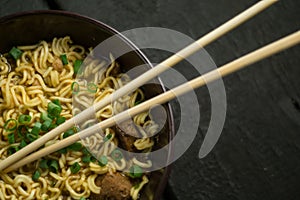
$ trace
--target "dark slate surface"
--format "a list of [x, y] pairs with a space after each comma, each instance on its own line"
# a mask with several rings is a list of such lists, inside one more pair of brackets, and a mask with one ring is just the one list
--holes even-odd
[[[192, 200], [207, 200], [230, 199], [234, 200], [289, 199], [300, 199], [299, 185], [300, 173], [300, 62], [299, 56], [300, 47], [298, 46], [253, 65], [246, 69], [224, 79], [227, 94], [227, 116], [225, 126], [221, 137], [215, 148], [207, 157], [201, 160], [197, 158], [199, 147], [210, 119], [210, 101], [208, 93], [205, 88], [197, 90], [201, 111], [201, 122], [196, 140], [183, 157], [174, 163], [170, 179], [165, 194], [165, 199]], [[203, 35], [256, 2], [252, 0], [247, 1], [233, 0], [172, 0], [161, 1], [157, 0], [141, 1], [104, 0], [100, 1], [81, 0], [48, 1], [28, 1], [9, 0], [0, 2], [0, 16], [20, 11], [35, 9], [62, 9], [83, 14], [99, 20], [121, 31], [133, 28], [147, 26], [155, 26], [169, 28], [182, 32], [195, 39]], [[284, 0], [273, 6], [247, 23], [205, 48], [219, 66], [261, 46], [299, 29], [300, 25], [300, 1], [294, 0]], [[158, 51], [146, 51], [151, 61], [156, 62], [160, 61], [169, 54]], [[191, 79], [194, 75], [188, 64], [184, 62], [176, 67]], [[177, 122], [179, 109], [175, 107], [175, 115]]]
[[48, 3], [46, 1], [36, 0], [31, 0], [23, 2], [24, 1], [14, 0], [2, 0], [0, 3], [0, 15], [3, 16], [19, 12], [30, 10], [38, 10], [49, 9]]

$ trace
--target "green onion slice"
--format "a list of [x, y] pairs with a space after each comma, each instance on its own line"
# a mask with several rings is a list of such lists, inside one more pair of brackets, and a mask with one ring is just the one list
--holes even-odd
[[64, 65], [68, 64], [68, 60], [66, 54], [62, 54], [60, 57], [63, 64]]
[[55, 172], [53, 173], [57, 173], [59, 166], [58, 161], [54, 160], [51, 160], [49, 166], [50, 171]]
[[74, 73], [77, 74], [81, 74], [82, 71], [81, 68], [80, 68], [83, 62], [82, 60], [76, 60], [74, 63]]
[[112, 158], [116, 161], [120, 161], [123, 157], [123, 155], [121, 151], [117, 149], [115, 149], [111, 154]]
[[73, 174], [74, 174], [78, 173], [81, 167], [78, 162], [76, 162], [72, 165], [71, 165], [70, 169]]
[[49, 128], [49, 129], [53, 129], [57, 127], [57, 125], [55, 124], [51, 124]]
[[107, 165], [108, 161], [107, 157], [103, 155], [99, 158], [98, 162], [101, 167], [103, 167]]
[[5, 122], [4, 126], [4, 130], [8, 131], [6, 132], [11, 132], [15, 130], [16, 130], [17, 126], [18, 128], [18, 124], [17, 120], [13, 119], [9, 119]]
[[47, 120], [45, 121], [44, 121], [41, 127], [41, 130], [44, 131], [48, 131], [49, 130], [52, 123], [52, 120]]
[[12, 146], [10, 147], [9, 147], [7, 151], [8, 155], [12, 155], [13, 154], [19, 150], [19, 147], [17, 146]]
[[21, 149], [26, 146], [27, 146], [27, 142], [26, 144], [25, 140], [21, 140], [19, 147]]
[[61, 116], [59, 116], [56, 120], [56, 124], [59, 125], [65, 122], [66, 120], [66, 118]]
[[27, 133], [26, 135], [26, 139], [30, 142], [32, 142], [38, 138], [38, 135], [30, 133]]
[[87, 148], [83, 148], [82, 153], [85, 155], [90, 155], [90, 153]]
[[82, 161], [83, 163], [87, 163], [91, 162], [91, 155], [86, 155], [82, 157]]
[[74, 131], [72, 127], [71, 129], [70, 129], [65, 132], [64, 131], [63, 137], [64, 139], [74, 134]]
[[64, 148], [57, 151], [57, 152], [61, 154], [66, 154], [67, 152], [67, 148]]
[[9, 52], [10, 55], [16, 60], [20, 58], [23, 52], [19, 49], [15, 47], [13, 47]]
[[49, 168], [48, 161], [49, 160], [42, 159], [39, 163], [39, 167], [44, 169], [48, 169]]
[[81, 143], [76, 142], [76, 143], [73, 144], [69, 146], [68, 147], [69, 150], [78, 151], [82, 149], [82, 147]]
[[47, 120], [51, 120], [51, 118], [49, 118], [48, 114], [45, 112], [42, 113], [40, 118], [42, 122]]
[[104, 137], [104, 142], [106, 142], [111, 139], [112, 135], [110, 132], [108, 135]]
[[61, 112], [62, 112], [62, 107], [58, 105], [54, 104], [56, 103], [50, 102], [49, 102], [47, 110], [48, 112], [48, 116], [59, 117]]
[[71, 85], [71, 89], [73, 94], [78, 94], [80, 91], [80, 87], [78, 83], [77, 82], [73, 82]]
[[32, 179], [33, 181], [37, 181], [41, 175], [42, 174], [38, 171], [40, 170], [36, 170], [33, 174]]
[[134, 165], [129, 169], [130, 171], [129, 175], [133, 178], [139, 178], [143, 175], [143, 171], [141, 167], [137, 165]]
[[58, 106], [61, 106], [60, 101], [58, 99], [55, 99], [51, 101]]
[[87, 90], [91, 93], [96, 93], [98, 88], [96, 84], [92, 83], [88, 83], [87, 88]]
[[40, 122], [36, 122], [34, 125], [34, 126], [31, 131], [31, 134], [38, 135], [41, 130], [42, 124]]
[[30, 123], [31, 119], [31, 116], [29, 115], [20, 115], [18, 118], [18, 122], [21, 124], [26, 124]]
[[7, 137], [8, 137], [8, 141], [10, 145], [11, 144], [15, 143], [15, 137], [14, 133], [10, 133]]

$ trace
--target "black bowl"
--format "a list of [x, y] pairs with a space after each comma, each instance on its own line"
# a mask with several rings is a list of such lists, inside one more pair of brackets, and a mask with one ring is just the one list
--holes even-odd
[[[55, 37], [63, 37], [67, 35], [71, 37], [74, 43], [82, 45], [86, 47], [94, 47], [101, 42], [115, 34], [120, 34], [116, 30], [103, 23], [90, 18], [73, 13], [61, 11], [32, 11], [28, 12], [19, 13], [0, 18], [0, 39], [1, 37], [0, 50], [1, 53], [8, 52], [12, 46], [35, 44], [41, 40], [51, 41]], [[132, 50], [117, 59], [118, 61], [125, 71], [137, 66], [148, 64], [147, 70], [152, 66], [144, 54], [131, 42], [122, 35], [118, 35], [119, 44], [127, 46]], [[168, 167], [161, 170], [151, 173], [149, 182], [141, 193], [141, 199], [160, 199], [168, 178], [170, 168]], [[167, 121], [159, 136], [159, 142], [155, 145], [155, 149], [158, 149], [168, 144], [174, 135], [174, 128], [172, 112], [169, 104], [165, 104], [168, 116]], [[156, 81], [160, 83], [160, 85], [145, 86], [146, 96], [148, 98], [164, 92], [165, 90], [160, 80], [156, 78]], [[167, 159], [170, 159], [172, 150], [169, 146]]]

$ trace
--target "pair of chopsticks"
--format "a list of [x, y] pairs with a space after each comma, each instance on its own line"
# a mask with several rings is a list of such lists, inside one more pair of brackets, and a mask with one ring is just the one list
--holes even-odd
[[33, 142], [11, 156], [0, 162], [0, 171], [9, 172], [24, 165], [72, 144], [95, 133], [100, 129], [104, 129], [112, 126], [119, 122], [123, 121], [149, 109], [154, 105], [166, 103], [172, 99], [189, 91], [204, 85], [217, 79], [225, 76], [251, 64], [281, 51], [295, 45], [300, 42], [300, 33], [299, 31], [282, 39], [246, 55], [219, 68], [192, 80], [171, 90], [153, 98], [97, 124], [81, 131], [78, 133], [40, 150], [34, 153], [30, 154], [48, 141], [77, 124], [89, 119], [95, 111], [97, 111], [126, 94], [141, 86], [161, 73], [207, 45], [254, 16], [276, 2], [278, 0], [263, 0], [248, 9], [211, 32], [167, 59], [155, 67], [129, 83], [117, 91], [112, 95], [108, 96], [101, 101], [77, 115]]

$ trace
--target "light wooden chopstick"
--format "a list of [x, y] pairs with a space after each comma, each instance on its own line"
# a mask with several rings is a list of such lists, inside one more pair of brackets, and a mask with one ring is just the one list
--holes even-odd
[[118, 123], [130, 118], [140, 113], [150, 109], [152, 106], [165, 103], [181, 95], [206, 84], [237, 71], [251, 64], [270, 56], [290, 47], [300, 43], [300, 31], [299, 31], [284, 38], [270, 44], [244, 56], [229, 63], [224, 65], [217, 69], [207, 73], [175, 88], [157, 96], [138, 105], [125, 111], [118, 114], [111, 118], [107, 119], [84, 130], [79, 132], [78, 134], [73, 135], [54, 144], [44, 148], [30, 155], [18, 162], [4, 170], [4, 172], [9, 172], [35, 160], [66, 147], [78, 141], [94, 134], [100, 129], [104, 130], [106, 128], [113, 126], [118, 122]]
[[99, 110], [112, 102], [125, 95], [133, 91], [166, 70], [207, 45], [238, 26], [259, 13], [273, 4], [279, 0], [262, 0], [256, 4], [209, 33], [198, 40], [167, 59], [158, 65], [132, 81], [118, 90], [112, 95], [108, 96], [102, 100], [59, 126], [20, 150], [4, 160], [0, 162], [0, 171], [11, 165], [37, 149], [43, 145], [48, 141], [54, 138], [63, 132], [64, 132], [75, 125], [83, 122], [91, 117], [94, 112]]

